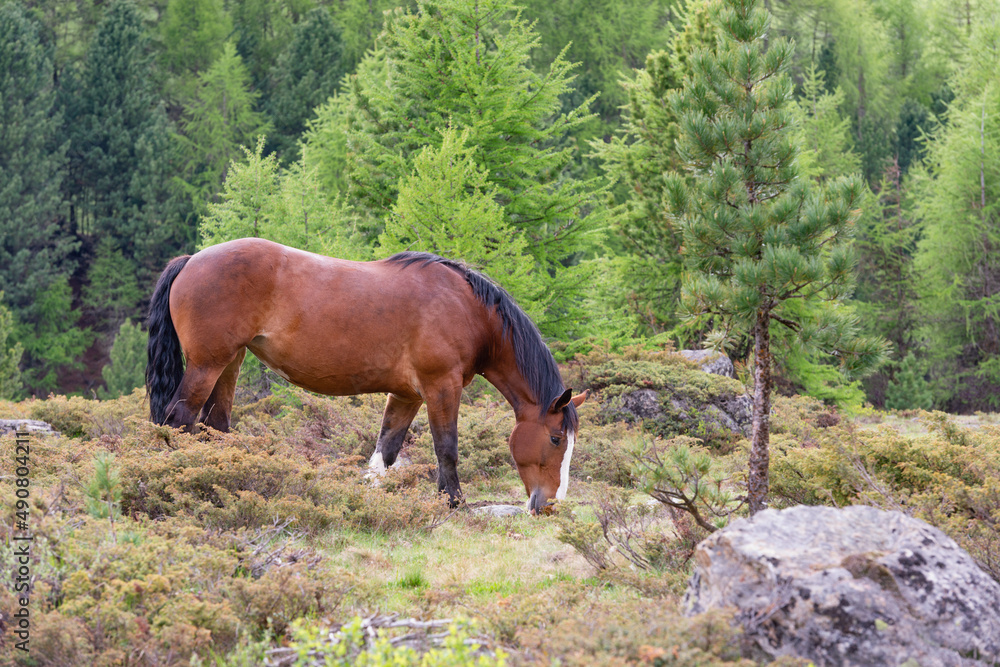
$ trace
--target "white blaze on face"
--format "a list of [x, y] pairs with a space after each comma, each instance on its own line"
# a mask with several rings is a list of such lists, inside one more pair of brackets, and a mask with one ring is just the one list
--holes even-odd
[[556, 494], [556, 500], [565, 500], [565, 496], [568, 489], [569, 479], [569, 469], [575, 442], [575, 434], [572, 430], [567, 433], [567, 447], [562, 460], [560, 474], [560, 484]]

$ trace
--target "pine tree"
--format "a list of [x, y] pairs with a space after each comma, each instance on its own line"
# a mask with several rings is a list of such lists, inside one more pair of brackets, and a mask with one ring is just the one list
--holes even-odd
[[[668, 204], [682, 227], [687, 268], [682, 299], [688, 316], [714, 317], [722, 329], [714, 338], [722, 341], [736, 332], [749, 332], [754, 341], [753, 424], [747, 499], [752, 514], [764, 508], [768, 492], [770, 399], [772, 390], [771, 323], [791, 329], [801, 343], [837, 356], [844, 371], [859, 372], [878, 366], [884, 355], [884, 341], [859, 337], [856, 320], [838, 305], [848, 295], [854, 266], [847, 241], [865, 189], [857, 178], [839, 179], [820, 191], [798, 176], [797, 149], [791, 138], [792, 115], [785, 107], [792, 86], [783, 71], [792, 51], [787, 41], [772, 40], [768, 51], [762, 46], [771, 19], [755, 0], [728, 0], [715, 12], [721, 35], [714, 53], [704, 51], [693, 57], [693, 76], [685, 81], [683, 92], [671, 94], [671, 102], [681, 120], [680, 152], [695, 176], [693, 186], [676, 174], [668, 179]], [[827, 301], [824, 307], [801, 309], [799, 301]]]
[[184, 188], [192, 200], [196, 211], [203, 214], [207, 203], [216, 197], [225, 179], [226, 171], [231, 161], [241, 156], [241, 146], [252, 145], [256, 137], [270, 130], [266, 117], [255, 109], [260, 94], [252, 89], [249, 74], [233, 44], [226, 43], [218, 59], [198, 77], [194, 98], [188, 102], [182, 122], [181, 149], [185, 159]]
[[275, 149], [287, 164], [298, 158], [297, 142], [314, 110], [336, 92], [344, 72], [343, 65], [341, 31], [333, 22], [326, 8], [318, 8], [310, 11], [300, 23], [296, 25], [287, 48], [281, 54], [271, 71], [272, 89], [268, 102], [268, 113], [273, 120], [275, 132], [270, 137]]
[[284, 0], [242, 0], [229, 5], [233, 24], [233, 34], [238, 52], [249, 71], [253, 82], [253, 89], [266, 91], [268, 87], [268, 76], [270, 69], [290, 37], [292, 27], [298, 17], [297, 3]]
[[671, 0], [621, 0], [605, 3], [586, 3], [573, 0], [527, 0], [520, 3], [527, 15], [536, 20], [535, 29], [541, 40], [534, 59], [541, 63], [547, 63], [562, 55], [572, 62], [580, 62], [579, 76], [574, 80], [571, 93], [565, 96], [563, 110], [570, 111], [597, 94], [594, 109], [603, 122], [593, 122], [587, 135], [606, 131], [618, 118], [620, 109], [628, 100], [624, 90], [616, 84], [622, 77], [641, 67], [651, 51], [669, 41], [672, 25], [668, 19], [678, 3]]
[[387, 21], [383, 39], [351, 80], [347, 114], [347, 145], [354, 157], [348, 164], [352, 203], [368, 220], [373, 237], [381, 230], [381, 222], [397, 201], [399, 184], [412, 172], [415, 158], [425, 146], [439, 147], [446, 127], [469, 132], [468, 146], [475, 147], [473, 158], [495, 189], [508, 226], [525, 239], [540, 289], [552, 299], [539, 326], [548, 334], [580, 333], [588, 318], [574, 306], [584, 291], [590, 266], [578, 261], [594, 245], [594, 233], [606, 212], [595, 204], [600, 192], [596, 182], [575, 180], [568, 172], [574, 156], [573, 147], [562, 142], [570, 130], [591, 118], [584, 105], [562, 115], [560, 97], [569, 90], [572, 66], [559, 57], [542, 76], [527, 67], [537, 37], [509, 0], [446, 0], [437, 4], [419, 3], [416, 14], [397, 13]]
[[110, 399], [129, 394], [135, 389], [144, 385], [145, 379], [147, 335], [138, 324], [133, 325], [130, 319], [126, 319], [120, 326], [110, 351], [110, 363], [102, 368], [101, 373], [107, 388], [98, 388], [98, 394], [101, 399]]
[[77, 327], [80, 316], [79, 310], [72, 308], [72, 293], [67, 276], [63, 275], [53, 280], [47, 289], [38, 295], [32, 309], [33, 322], [18, 322], [16, 337], [23, 346], [26, 357], [22, 378], [28, 389], [34, 393], [44, 395], [56, 388], [60, 371], [82, 368], [82, 354], [95, 339], [90, 329]]
[[[914, 219], [912, 199], [898, 166], [894, 164], [885, 172], [879, 185], [875, 188], [876, 198], [858, 221], [858, 232], [855, 245], [859, 260], [858, 278], [855, 302], [867, 332], [886, 338], [893, 345], [897, 360], [912, 351], [917, 344], [916, 337], [920, 322], [919, 299], [914, 261], [920, 230]], [[887, 367], [865, 379], [870, 401], [876, 405], [882, 405], [891, 367]]]
[[0, 291], [5, 292], [8, 304], [20, 320], [31, 320], [33, 302], [38, 294], [44, 291], [59, 273], [72, 273], [74, 266], [66, 258], [78, 245], [58, 227], [61, 208], [60, 186], [65, 174], [65, 144], [61, 137], [61, 119], [53, 86], [53, 65], [50, 51], [41, 42], [39, 27], [18, 3], [4, 3], [0, 8], [0, 185]]
[[892, 410], [904, 410], [913, 409], [930, 410], [933, 405], [933, 393], [930, 385], [925, 378], [917, 359], [911, 350], [901, 361], [893, 379], [886, 388], [885, 407]]
[[161, 269], [163, 262], [188, 241], [191, 231], [184, 218], [184, 207], [171, 186], [175, 142], [171, 137], [167, 116], [157, 95], [148, 37], [136, 7], [128, 0], [115, 0], [109, 7], [91, 43], [78, 82], [65, 86], [64, 95], [67, 111], [66, 123], [70, 136], [70, 173], [64, 188], [71, 205], [70, 221], [79, 235], [87, 238], [109, 236], [121, 242], [123, 253], [149, 275]]

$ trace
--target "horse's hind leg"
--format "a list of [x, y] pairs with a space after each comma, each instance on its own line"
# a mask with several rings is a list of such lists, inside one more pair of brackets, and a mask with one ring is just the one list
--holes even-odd
[[174, 427], [181, 427], [188, 432], [193, 432], [197, 418], [213, 390], [219, 377], [223, 371], [225, 367], [200, 366], [189, 363], [185, 371], [184, 375], [173, 402], [168, 409], [165, 424]]
[[406, 400], [393, 394], [389, 394], [383, 416], [382, 423], [375, 451], [369, 465], [375, 470], [383, 470], [393, 464], [397, 457], [408, 429], [422, 404], [422, 399]]
[[225, 368], [216, 382], [215, 386], [201, 411], [199, 421], [212, 428], [226, 433], [230, 427], [232, 407], [239, 372], [246, 353], [246, 348], [242, 348], [236, 355], [235, 359]]

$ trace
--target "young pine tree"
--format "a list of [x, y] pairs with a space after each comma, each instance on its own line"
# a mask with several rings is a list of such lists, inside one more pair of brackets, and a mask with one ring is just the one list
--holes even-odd
[[143, 386], [145, 378], [147, 335], [138, 324], [133, 325], [130, 319], [126, 319], [120, 326], [110, 351], [110, 363], [102, 368], [102, 374], [106, 387], [98, 390], [98, 394], [101, 399], [111, 399], [130, 393], [138, 387]]
[[[854, 264], [847, 242], [865, 189], [858, 178], [841, 179], [820, 190], [798, 175], [791, 111], [786, 108], [792, 86], [783, 71], [792, 49], [786, 41], [774, 41], [764, 50], [770, 17], [756, 0], [727, 0], [715, 11], [720, 34], [715, 53], [703, 51], [692, 58], [692, 72], [681, 91], [670, 96], [681, 123], [680, 151], [693, 176], [690, 183], [677, 174], [668, 179], [668, 205], [682, 228], [687, 268], [682, 296], [687, 315], [713, 317], [722, 328], [718, 340], [734, 332], [749, 333], [754, 341], [753, 423], [747, 498], [751, 514], [765, 508], [769, 485], [769, 420], [772, 385], [771, 328], [774, 323], [793, 331], [800, 342], [838, 357], [844, 371], [857, 373], [880, 365], [885, 353], [884, 341], [859, 336], [856, 319], [841, 307], [841, 301], [849, 295]], [[827, 301], [823, 308], [799, 308], [799, 301]]]

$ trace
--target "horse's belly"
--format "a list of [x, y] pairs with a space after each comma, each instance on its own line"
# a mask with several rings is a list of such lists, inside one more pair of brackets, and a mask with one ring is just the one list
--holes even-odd
[[350, 395], [389, 392], [407, 394], [418, 392], [413, 373], [406, 372], [401, 347], [379, 349], [383, 346], [362, 345], [365, 349], [340, 349], [334, 345], [328, 345], [321, 349], [317, 349], [310, 345], [303, 345], [296, 349], [288, 349], [278, 341], [273, 341], [264, 336], [258, 336], [248, 347], [262, 362], [279, 375], [297, 386], [326, 395]]

